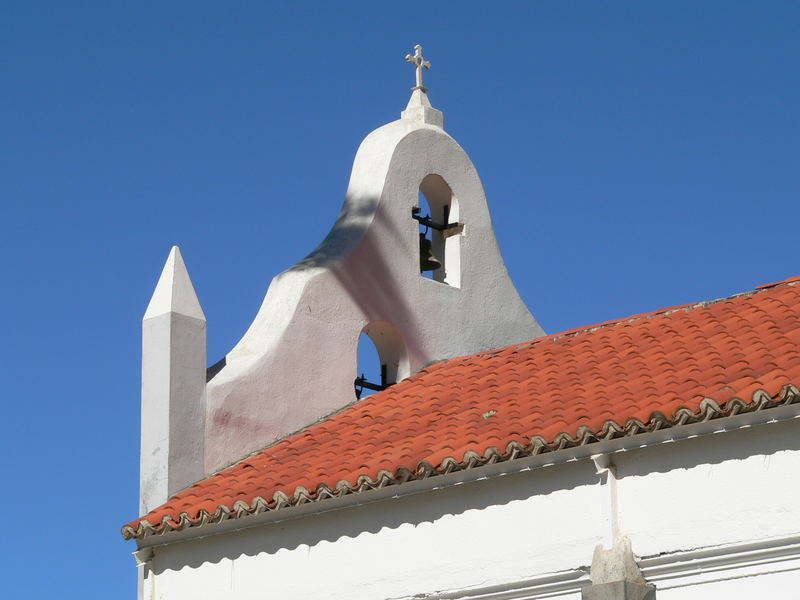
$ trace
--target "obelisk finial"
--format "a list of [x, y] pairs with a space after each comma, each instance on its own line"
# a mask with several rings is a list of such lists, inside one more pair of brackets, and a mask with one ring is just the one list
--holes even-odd
[[175, 245], [170, 252], [142, 321], [142, 373], [140, 511], [144, 514], [167, 500], [171, 494], [201, 479], [205, 473], [203, 460], [204, 452], [206, 396], [206, 320], [180, 251]]
[[407, 54], [404, 59], [415, 66], [416, 74], [416, 86], [411, 88], [412, 90], [420, 90], [427, 93], [427, 89], [423, 85], [422, 68], [430, 69], [431, 65], [430, 62], [424, 59], [422, 53], [422, 45], [415, 45], [414, 50], [414, 55]]

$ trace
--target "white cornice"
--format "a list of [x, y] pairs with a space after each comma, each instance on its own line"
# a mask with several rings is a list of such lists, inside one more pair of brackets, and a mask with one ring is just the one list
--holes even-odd
[[583, 445], [452, 472], [423, 479], [419, 479], [328, 499], [320, 502], [308, 502], [258, 514], [226, 519], [219, 522], [148, 535], [136, 539], [139, 548], [162, 546], [171, 543], [231, 532], [326, 512], [388, 499], [422, 493], [455, 485], [487, 479], [498, 476], [532, 470], [619, 452], [625, 452], [708, 435], [716, 435], [731, 431], [768, 425], [800, 418], [800, 404], [790, 404], [728, 417], [672, 427], [651, 432], [588, 443]]

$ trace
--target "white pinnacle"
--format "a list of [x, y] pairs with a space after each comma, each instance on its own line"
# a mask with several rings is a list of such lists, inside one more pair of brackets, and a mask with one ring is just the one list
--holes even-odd
[[145, 313], [144, 320], [168, 313], [176, 313], [206, 321], [206, 319], [192, 283], [189, 274], [178, 246], [173, 246], [168, 257]]
[[443, 128], [443, 113], [432, 107], [427, 95], [427, 88], [423, 86], [422, 79], [422, 69], [430, 69], [430, 62], [424, 59], [422, 55], [422, 47], [419, 45], [415, 45], [415, 55], [406, 55], [405, 60], [415, 66], [416, 76], [416, 86], [412, 88], [412, 95], [405, 110], [401, 112], [401, 118], [406, 120], [415, 121]]
[[442, 128], [444, 119], [442, 111], [434, 108], [432, 106], [426, 92], [421, 89], [414, 89], [405, 110], [401, 112], [401, 119], [420, 122]]
[[170, 252], [142, 322], [142, 401], [140, 473], [140, 507], [143, 514], [166, 501], [170, 495], [202, 478], [205, 473], [202, 458], [204, 451], [206, 395], [206, 362], [207, 323], [179, 249], [175, 245]]

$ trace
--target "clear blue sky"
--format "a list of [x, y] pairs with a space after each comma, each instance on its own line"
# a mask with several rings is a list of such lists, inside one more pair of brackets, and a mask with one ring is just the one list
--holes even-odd
[[271, 4], [266, 2], [5, 2], [0, 8], [0, 251], [3, 258], [0, 320], [3, 408], [0, 566], [6, 598], [135, 598], [134, 546], [119, 537], [120, 525], [137, 516], [140, 320], [171, 244], [180, 244], [209, 321], [211, 362], [231, 348], [254, 316], [271, 277], [301, 259], [324, 236], [339, 211], [356, 147], [367, 132], [399, 116], [413, 84], [413, 70], [402, 58], [419, 42], [434, 66], [426, 78], [433, 104], [445, 112], [447, 129], [471, 155], [485, 185], [500, 245], [521, 294], [548, 333], [681, 303], [722, 297], [800, 273], [797, 228], [799, 214], [800, 6], [794, 2], [396, 2]]

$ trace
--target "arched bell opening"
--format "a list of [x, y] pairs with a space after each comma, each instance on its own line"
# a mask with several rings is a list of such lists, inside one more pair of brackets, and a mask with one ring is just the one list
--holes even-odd
[[412, 210], [412, 215], [419, 223], [420, 275], [456, 287], [460, 287], [461, 275], [460, 247], [464, 224], [460, 222], [459, 206], [451, 188], [441, 176], [432, 174], [425, 177], [420, 184], [418, 204]]
[[357, 399], [384, 389], [409, 376], [409, 363], [405, 345], [399, 331], [390, 323], [386, 321], [375, 321], [368, 324], [362, 331], [359, 338], [356, 377], [354, 381], [355, 394]]

